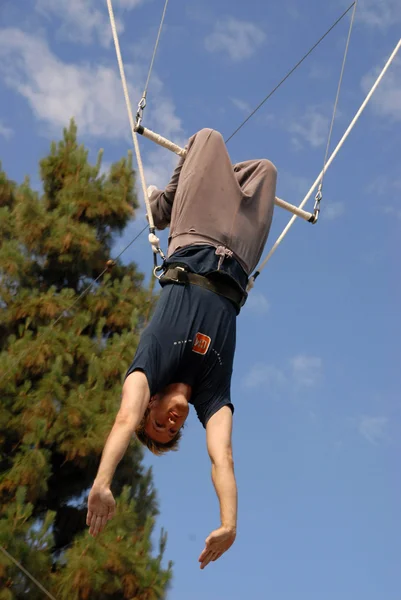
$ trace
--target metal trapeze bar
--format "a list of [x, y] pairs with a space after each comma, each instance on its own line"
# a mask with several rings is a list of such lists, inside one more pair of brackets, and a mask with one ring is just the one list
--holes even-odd
[[[137, 125], [134, 129], [135, 132], [182, 157], [186, 157], [186, 150], [165, 138], [141, 125]], [[281, 199], [276, 197], [275, 202], [276, 205], [307, 221], [314, 223], [316, 219], [313, 213], [305, 211]]]

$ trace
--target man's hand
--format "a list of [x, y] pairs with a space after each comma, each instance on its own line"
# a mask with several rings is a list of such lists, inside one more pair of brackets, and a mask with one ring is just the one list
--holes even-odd
[[199, 562], [201, 563], [200, 568], [204, 569], [211, 561], [215, 561], [233, 545], [236, 537], [236, 530], [222, 526], [211, 533], [206, 540], [204, 549], [199, 558]]
[[111, 490], [107, 487], [102, 487], [94, 484], [89, 495], [88, 502], [88, 509], [86, 523], [90, 528], [89, 533], [94, 537], [101, 533], [108, 521], [114, 516], [116, 504]]

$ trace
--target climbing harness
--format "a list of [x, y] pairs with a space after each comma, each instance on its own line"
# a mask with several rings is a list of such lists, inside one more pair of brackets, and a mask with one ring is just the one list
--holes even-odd
[[181, 265], [170, 264], [163, 275], [159, 278], [161, 285], [168, 283], [184, 284], [189, 284], [196, 285], [229, 299], [235, 305], [238, 314], [245, 304], [248, 294], [242, 290], [234, 282], [232, 283], [219, 272], [218, 277], [214, 277], [213, 274], [206, 276], [193, 273]]

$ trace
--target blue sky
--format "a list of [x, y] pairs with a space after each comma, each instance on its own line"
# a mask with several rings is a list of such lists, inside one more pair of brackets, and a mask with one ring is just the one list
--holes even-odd
[[[145, 463], [153, 465], [161, 512], [157, 527], [165, 526], [169, 535], [166, 556], [175, 563], [170, 600], [242, 600], [246, 597], [280, 600], [400, 600], [401, 522], [400, 518], [401, 382], [400, 347], [401, 151], [401, 54], [392, 67], [326, 176], [320, 224], [314, 226], [297, 221], [260, 278], [240, 318], [232, 392], [235, 406], [234, 452], [239, 493], [238, 539], [228, 554], [202, 572], [196, 563], [207, 535], [218, 525], [218, 508], [211, 482], [203, 430], [192, 413], [179, 453], [157, 459], [147, 454]], [[93, 0], [23, 0], [17, 2], [0, 3], [0, 157], [7, 174], [20, 182], [27, 173], [38, 187], [38, 161], [74, 115], [82, 138], [94, 158], [99, 147], [104, 148], [104, 168], [125, 154], [132, 144], [110, 31], [106, 3]], [[297, 3], [293, 0], [266, 3], [259, 0], [237, 3], [220, 0], [187, 3], [171, 0], [149, 92], [144, 124], [181, 144], [200, 127], [214, 127], [227, 136], [348, 5], [340, 0]], [[268, 157], [278, 168], [278, 196], [298, 205], [322, 167], [325, 143], [349, 22], [349, 14], [308, 60], [227, 146], [233, 162], [256, 157]], [[378, 70], [382, 68], [400, 37], [401, 7], [398, 0], [360, 0], [333, 137], [335, 145], [363, 100]], [[163, 0], [114, 0], [133, 106], [140, 98], [163, 5]], [[148, 184], [165, 185], [177, 157], [140, 139]], [[124, 255], [149, 275], [153, 259], [145, 236]], [[290, 216], [277, 208], [266, 250], [270, 248]], [[143, 209], [115, 247], [116, 254], [144, 224]]]

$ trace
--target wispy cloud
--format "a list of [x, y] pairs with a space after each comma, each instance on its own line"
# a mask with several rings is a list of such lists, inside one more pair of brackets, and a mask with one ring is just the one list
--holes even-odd
[[377, 210], [386, 215], [399, 221], [401, 221], [401, 204], [395, 205], [393, 201], [399, 199], [401, 191], [401, 177], [397, 176], [395, 177], [388, 173], [389, 174], [381, 175], [376, 178], [368, 185], [366, 189], [368, 193], [380, 197], [380, 201], [376, 203]]
[[327, 220], [334, 220], [339, 218], [345, 214], [345, 204], [342, 202], [329, 202], [324, 205], [322, 216]]
[[[371, 106], [377, 115], [391, 119], [393, 121], [401, 121], [401, 59], [396, 59], [391, 67], [386, 74], [372, 98], [371, 102]], [[376, 68], [363, 77], [361, 83], [361, 87], [366, 94], [373, 84], [379, 73], [380, 69]]]
[[253, 290], [251, 290], [248, 297], [244, 310], [248, 310], [258, 315], [264, 315], [270, 310], [270, 305], [265, 295], [260, 292]]
[[400, 206], [396, 207], [394, 206], [388, 205], [383, 207], [383, 212], [386, 214], [391, 216], [400, 221], [401, 221], [401, 208]]
[[238, 62], [250, 58], [264, 43], [266, 39], [266, 35], [262, 29], [253, 23], [244, 21], [230, 17], [223, 21], [218, 21], [215, 26], [213, 32], [208, 35], [205, 40], [205, 47], [210, 52], [219, 52], [227, 54], [231, 60]]
[[9, 139], [14, 133], [14, 132], [11, 128], [7, 127], [0, 119], [0, 136], [5, 137], [3, 138]]
[[318, 385], [322, 377], [323, 371], [323, 362], [320, 357], [304, 354], [300, 354], [291, 358], [286, 365], [279, 367], [275, 365], [263, 363], [259, 362], [253, 366], [243, 380], [244, 387], [250, 389], [255, 389], [263, 386], [267, 386], [277, 392], [278, 390], [297, 391], [301, 388], [311, 388]]
[[306, 142], [315, 149], [324, 145], [327, 139], [329, 124], [329, 118], [318, 109], [313, 107], [309, 107], [305, 114], [286, 123], [286, 129], [292, 136], [292, 142], [297, 149], [301, 149], [303, 146], [303, 142]]
[[378, 417], [366, 416], [362, 416], [359, 421], [358, 428], [360, 434], [368, 441], [373, 444], [377, 444], [385, 439], [386, 435], [386, 431], [388, 423], [388, 419], [383, 416]]
[[315, 386], [320, 381], [322, 373], [322, 359], [319, 357], [303, 354], [299, 354], [291, 359], [292, 377], [297, 386], [308, 386], [306, 387]]
[[387, 196], [395, 193], [399, 194], [401, 191], [401, 177], [395, 177], [390, 174], [385, 174], [377, 177], [372, 181], [369, 184], [366, 189], [368, 193], [370, 193], [381, 196]]
[[364, 0], [360, 4], [357, 16], [358, 20], [368, 26], [380, 29], [384, 31], [385, 30], [401, 21], [401, 5], [399, 0], [380, 0], [379, 2], [376, 0]]
[[280, 369], [273, 365], [267, 365], [263, 363], [258, 363], [251, 368], [244, 380], [244, 387], [251, 389], [259, 388], [262, 386], [269, 386], [269, 389], [284, 385], [286, 380], [284, 373]]
[[231, 98], [232, 103], [236, 108], [242, 112], [246, 113], [250, 113], [252, 109], [250, 105], [246, 102], [240, 99], [235, 98]]

